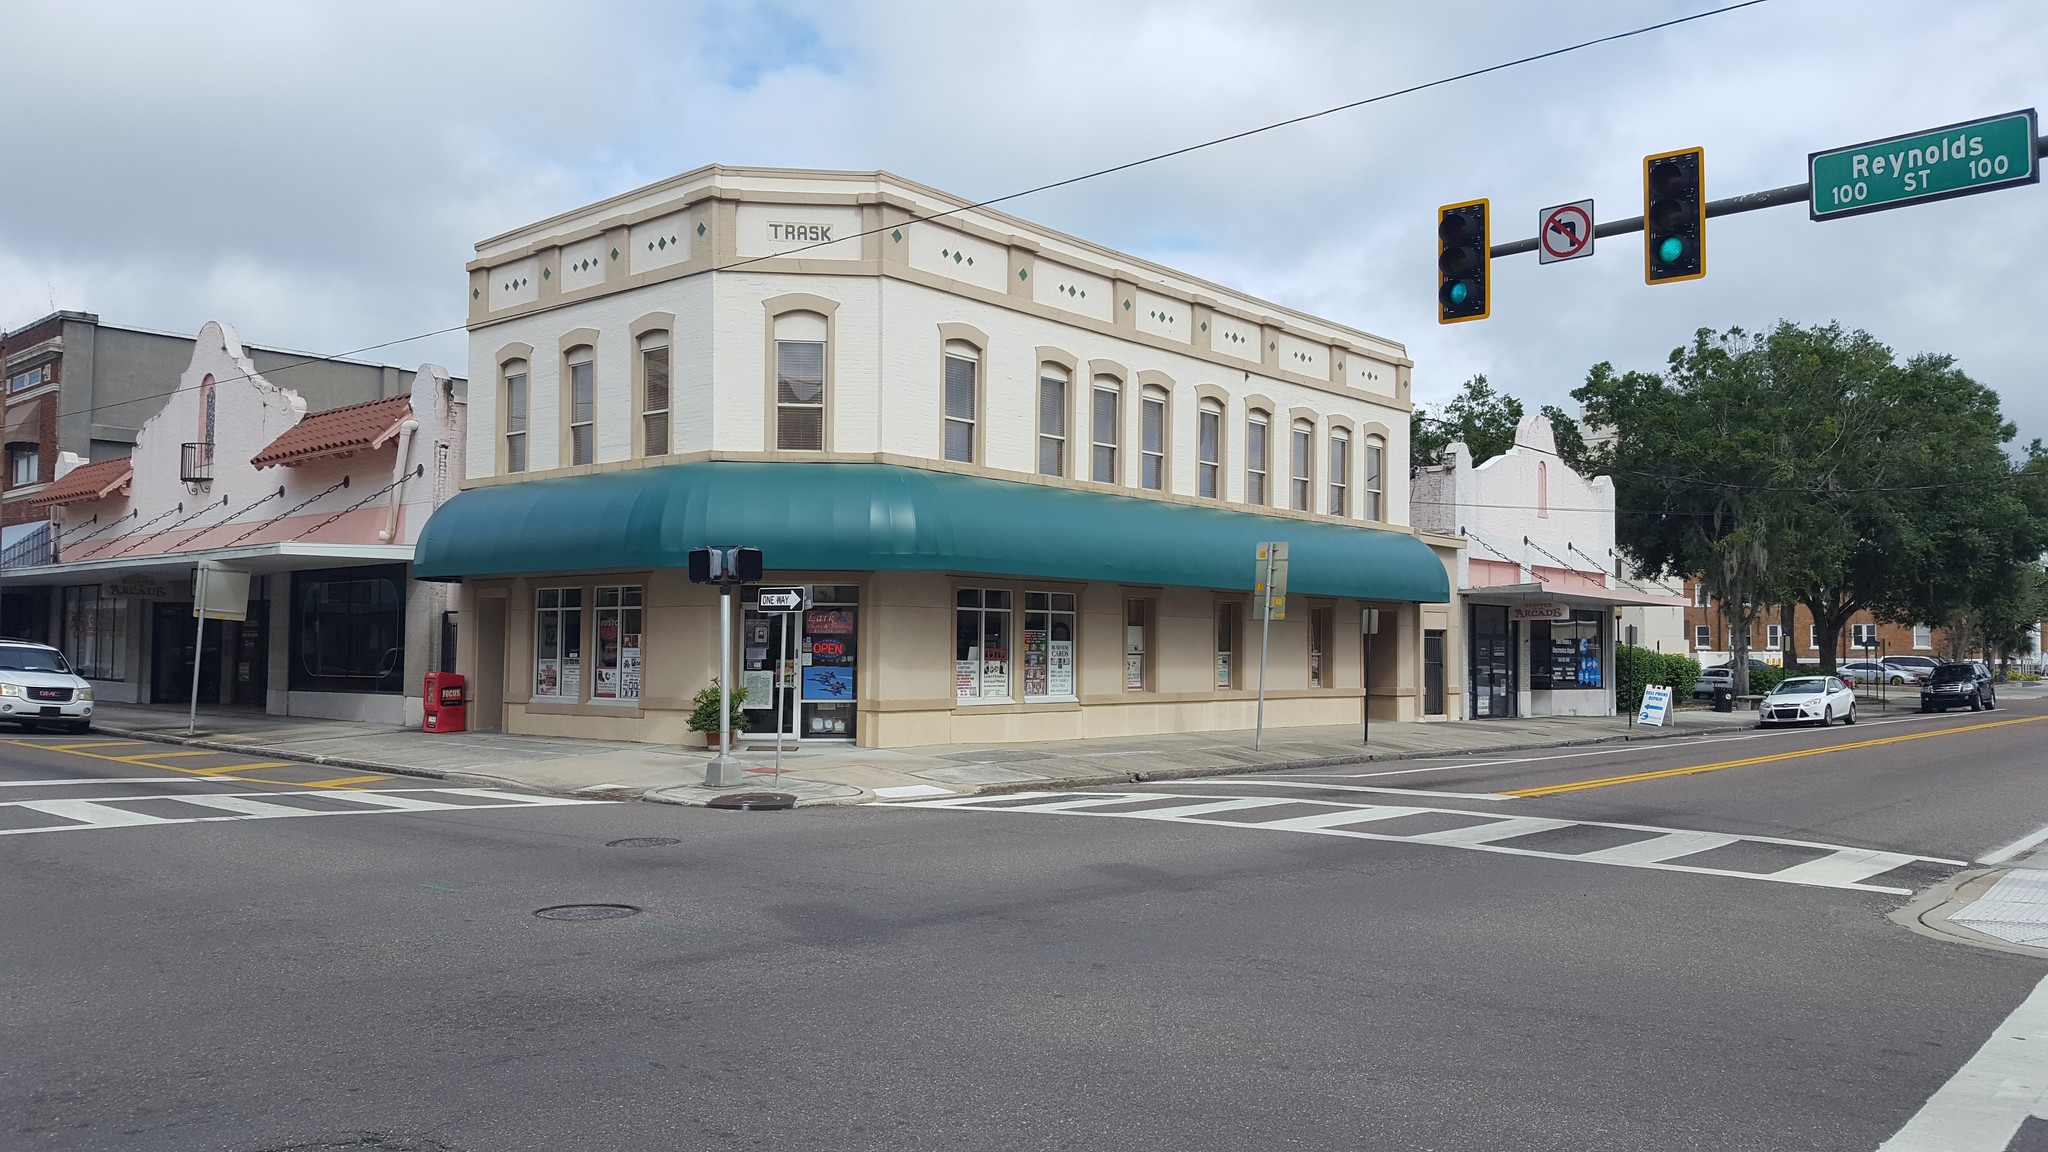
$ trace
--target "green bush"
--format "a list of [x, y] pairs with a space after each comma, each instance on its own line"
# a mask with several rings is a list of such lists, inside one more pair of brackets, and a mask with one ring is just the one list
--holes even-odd
[[1752, 667], [1749, 672], [1749, 693], [1756, 695], [1767, 694], [1790, 675], [1804, 674], [1803, 670], [1795, 669], [1789, 672], [1779, 666]]
[[[689, 728], [694, 731], [712, 733], [720, 731], [719, 714], [719, 679], [714, 677], [709, 686], [699, 691], [693, 698], [694, 709], [687, 722]], [[731, 719], [730, 728], [737, 733], [748, 730], [748, 716], [741, 710], [748, 691], [743, 687], [730, 690], [728, 697]]]
[[1701, 674], [1698, 662], [1680, 653], [1660, 653], [1652, 649], [1622, 644], [1616, 646], [1615, 675], [1618, 708], [1629, 712], [1639, 708], [1644, 687], [1653, 683], [1671, 687], [1674, 703], [1688, 700]]

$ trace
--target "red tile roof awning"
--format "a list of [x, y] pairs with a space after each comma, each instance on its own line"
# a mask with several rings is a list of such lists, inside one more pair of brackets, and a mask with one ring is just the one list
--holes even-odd
[[397, 396], [338, 408], [310, 415], [280, 436], [250, 460], [258, 468], [280, 465], [294, 465], [320, 457], [346, 455], [357, 451], [377, 448], [396, 435], [403, 423], [412, 416], [408, 396]]
[[119, 458], [83, 465], [62, 476], [31, 498], [28, 502], [33, 507], [52, 507], [85, 500], [100, 499], [129, 484], [133, 474], [132, 459], [125, 456]]

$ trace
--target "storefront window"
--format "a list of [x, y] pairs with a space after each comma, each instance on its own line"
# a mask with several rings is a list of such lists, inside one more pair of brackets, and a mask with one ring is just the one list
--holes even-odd
[[1603, 614], [1597, 611], [1573, 611], [1570, 620], [1531, 622], [1528, 627], [1530, 650], [1530, 687], [1534, 689], [1566, 690], [1602, 687]]
[[1142, 691], [1148, 687], [1149, 670], [1147, 656], [1151, 649], [1151, 625], [1152, 615], [1149, 599], [1129, 599], [1126, 606], [1125, 690]]
[[595, 656], [592, 700], [637, 700], [640, 696], [642, 677], [642, 654], [643, 592], [640, 586], [599, 586], [594, 591]]
[[1024, 639], [1024, 696], [1027, 701], [1049, 701], [1072, 700], [1076, 697], [1074, 677], [1077, 630], [1077, 597], [1071, 593], [1026, 592], [1025, 596]]
[[90, 679], [119, 680], [124, 676], [121, 639], [125, 630], [126, 602], [117, 598], [101, 597], [99, 584], [62, 588], [62, 633], [60, 647], [78, 675]]
[[536, 599], [534, 696], [581, 700], [581, 640], [582, 588], [539, 588]]
[[300, 572], [293, 576], [295, 611], [292, 622], [291, 690], [303, 691], [402, 692], [404, 619], [403, 566]]
[[1331, 610], [1327, 608], [1315, 608], [1310, 610], [1308, 623], [1309, 627], [1309, 682], [1312, 687], [1328, 687], [1326, 676], [1326, 655], [1330, 637]]
[[1216, 606], [1215, 686], [1219, 689], [1230, 689], [1236, 686], [1236, 671], [1235, 658], [1240, 627], [1239, 622], [1240, 614], [1239, 605], [1235, 603], [1221, 603]]
[[956, 699], [963, 703], [1010, 701], [1010, 662], [1011, 594], [1003, 589], [959, 589], [956, 594]]
[[852, 585], [815, 585], [811, 591], [811, 608], [804, 613], [800, 660], [803, 733], [806, 738], [853, 738], [856, 734], [858, 586]]

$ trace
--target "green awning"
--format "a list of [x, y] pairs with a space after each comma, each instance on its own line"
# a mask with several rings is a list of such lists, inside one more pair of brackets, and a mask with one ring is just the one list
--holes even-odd
[[842, 571], [917, 570], [1213, 588], [1250, 588], [1257, 542], [1277, 539], [1289, 543], [1289, 590], [1300, 594], [1427, 602], [1449, 600], [1446, 568], [1429, 546], [1404, 533], [870, 463], [711, 461], [492, 485], [459, 493], [433, 514], [417, 541], [414, 575], [427, 580], [569, 572], [685, 567], [690, 549], [707, 546], [759, 546], [770, 570]]

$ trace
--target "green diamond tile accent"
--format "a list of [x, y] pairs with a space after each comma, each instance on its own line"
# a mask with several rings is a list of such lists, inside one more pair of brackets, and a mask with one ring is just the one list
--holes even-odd
[[618, 249], [615, 246], [611, 251], [611, 258], [615, 261], [618, 259], [620, 254]]
[[654, 242], [647, 242], [647, 250], [651, 251], [655, 251], [655, 246]]
[[1209, 327], [1206, 321], [1200, 324], [1200, 330], [1204, 332], [1208, 331]]
[[707, 228], [704, 223], [700, 222], [695, 230], [697, 235], [701, 237], [706, 234]]
[[480, 297], [480, 290], [472, 288], [472, 298], [476, 299]]
[[1083, 289], [1080, 293], [1081, 298], [1085, 298], [1087, 293]]
[[962, 254], [956, 251], [952, 253], [952, 258], [956, 265], [960, 264], [964, 258]]
[[657, 243], [658, 247], [664, 251], [668, 244], [667, 238], [661, 238]]
[[680, 245], [679, 237], [672, 235], [668, 238], [671, 245]]
[[545, 267], [543, 270], [543, 279], [551, 279], [551, 271]]
[[1269, 343], [1269, 350], [1277, 350], [1277, 343]]
[[892, 238], [894, 242], [900, 243], [903, 238], [902, 230], [898, 229], [892, 232]]
[[1073, 297], [1077, 294], [1077, 289], [1071, 286], [1067, 288], [1067, 292], [1071, 299]]
[[1019, 269], [1018, 274], [1020, 281], [1028, 280], [1029, 269]]
[[1132, 307], [1132, 302], [1127, 299], [1123, 304], [1124, 310], [1129, 311]]
[[970, 256], [967, 260], [967, 264], [971, 267], [974, 263], [974, 258]]

